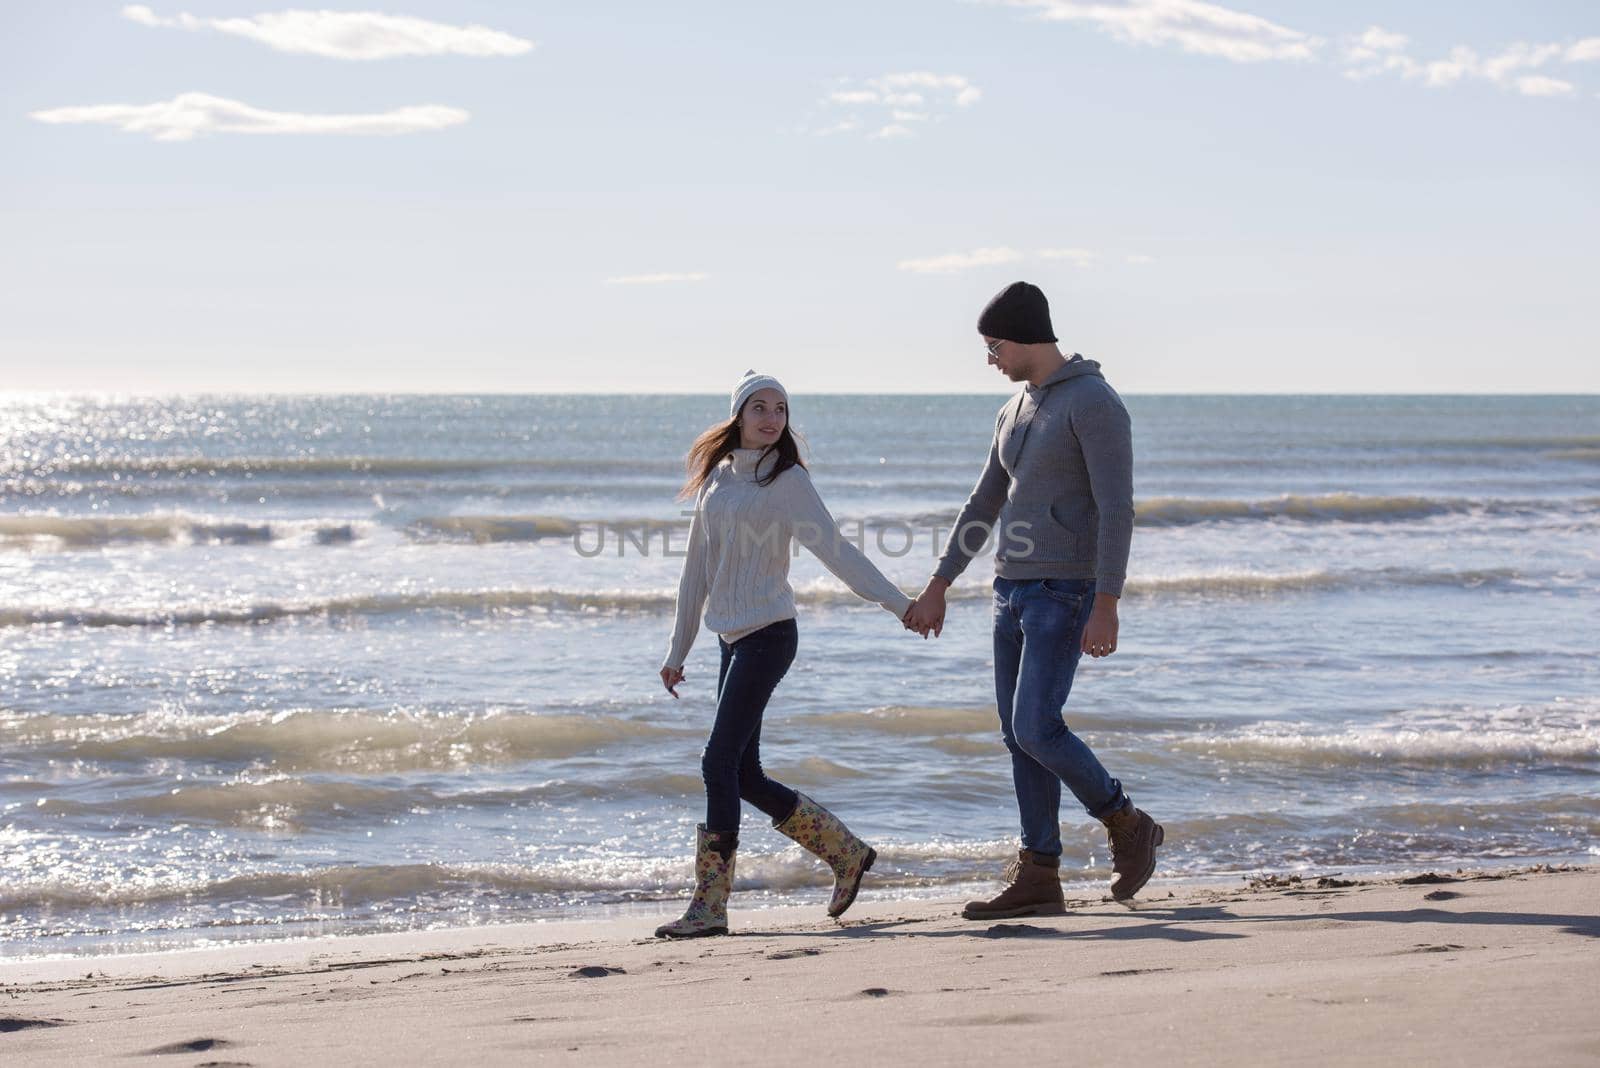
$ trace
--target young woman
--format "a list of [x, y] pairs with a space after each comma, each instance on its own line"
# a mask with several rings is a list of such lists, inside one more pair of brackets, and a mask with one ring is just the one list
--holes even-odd
[[749, 370], [733, 392], [729, 419], [702, 432], [690, 449], [684, 498], [698, 493], [677, 600], [675, 626], [660, 678], [673, 697], [701, 620], [718, 635], [721, 656], [715, 721], [701, 761], [707, 796], [707, 821], [698, 827], [695, 893], [683, 917], [656, 929], [660, 937], [697, 937], [727, 933], [727, 904], [733, 877], [742, 797], [771, 817], [775, 828], [827, 863], [836, 877], [828, 914], [837, 918], [849, 907], [877, 854], [820, 804], [763, 774], [759, 756], [760, 729], [767, 702], [794, 659], [797, 647], [795, 596], [787, 580], [792, 541], [798, 539], [857, 594], [904, 620], [912, 602], [853, 545], [838, 535], [836, 524], [811, 482], [789, 425], [788, 394], [776, 379]]

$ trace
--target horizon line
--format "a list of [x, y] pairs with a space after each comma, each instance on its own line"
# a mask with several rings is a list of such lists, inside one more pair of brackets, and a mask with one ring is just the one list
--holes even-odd
[[[615, 396], [726, 397], [727, 390], [690, 390], [672, 389], [637, 391], [605, 390], [309, 390], [124, 390], [18, 389], [0, 388], [0, 402], [28, 399], [198, 398], [203, 397], [267, 398], [344, 397], [478, 397]], [[1545, 397], [1600, 398], [1600, 387], [1592, 391], [1509, 390], [1397, 391], [1311, 390], [1178, 390], [1174, 391], [1118, 390], [1119, 395], [1130, 397]], [[840, 390], [820, 389], [799, 394], [803, 396], [858, 396], [867, 397], [922, 396], [930, 397], [1013, 396], [1016, 390]]]

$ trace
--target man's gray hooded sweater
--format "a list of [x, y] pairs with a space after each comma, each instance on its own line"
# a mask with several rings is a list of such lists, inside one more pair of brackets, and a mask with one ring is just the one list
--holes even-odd
[[982, 548], [992, 528], [996, 539], [996, 575], [1011, 579], [1094, 579], [1097, 593], [1122, 595], [1133, 525], [1131, 421], [1122, 400], [1102, 376], [1098, 362], [1075, 356], [1038, 387], [1029, 384], [1001, 409], [986, 466], [960, 513], [934, 574], [953, 583]]

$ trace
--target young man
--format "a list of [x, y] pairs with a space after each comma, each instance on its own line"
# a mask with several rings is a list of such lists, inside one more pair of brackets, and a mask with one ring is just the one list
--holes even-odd
[[995, 541], [994, 655], [996, 692], [1003, 739], [1011, 755], [1015, 791], [1021, 817], [1022, 849], [1008, 872], [1009, 885], [993, 900], [969, 902], [963, 916], [980, 919], [1061, 913], [1059, 803], [1063, 781], [1089, 813], [1106, 824], [1113, 862], [1112, 894], [1127, 901], [1151, 876], [1164, 830], [1135, 806], [1087, 746], [1063, 722], [1062, 713], [1082, 651], [1098, 659], [1117, 650], [1118, 612], [1133, 526], [1131, 429], [1128, 412], [1093, 360], [1063, 357], [1052, 329], [1046, 298], [1036, 286], [1018, 281], [997, 294], [977, 321], [992, 364], [1024, 389], [1001, 409], [988, 459], [975, 488], [960, 512], [936, 571], [906, 617], [909, 628], [942, 631], [946, 590], [992, 535]]

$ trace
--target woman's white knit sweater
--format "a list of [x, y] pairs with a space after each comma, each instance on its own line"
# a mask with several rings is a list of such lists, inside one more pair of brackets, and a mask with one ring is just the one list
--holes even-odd
[[[878, 603], [897, 618], [903, 618], [912, 603], [853, 543], [843, 538], [803, 467], [793, 466], [765, 487], [757, 483], [757, 468], [763, 449], [737, 449], [712, 472], [692, 520], [677, 600], [675, 625], [664, 667], [681, 668], [698, 633], [703, 609], [705, 626], [730, 644], [762, 627], [796, 616], [794, 594], [788, 579], [793, 540], [797, 539], [862, 599]], [[777, 456], [770, 453], [759, 471], [770, 473]]]

